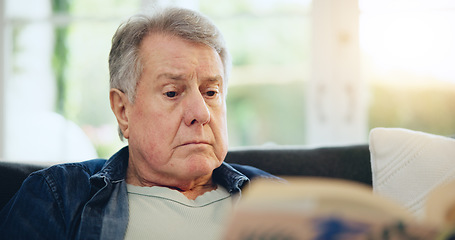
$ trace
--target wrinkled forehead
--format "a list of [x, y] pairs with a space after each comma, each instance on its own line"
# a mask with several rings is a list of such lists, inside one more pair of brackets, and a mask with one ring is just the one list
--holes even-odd
[[191, 78], [196, 74], [205, 81], [217, 81], [222, 83], [225, 81], [224, 72], [224, 66], [221, 57], [216, 50], [206, 44], [193, 42], [187, 40], [179, 37], [160, 34], [146, 36], [141, 44], [139, 54], [143, 72], [149, 74], [153, 73], [156, 79], [161, 78], [180, 80]]

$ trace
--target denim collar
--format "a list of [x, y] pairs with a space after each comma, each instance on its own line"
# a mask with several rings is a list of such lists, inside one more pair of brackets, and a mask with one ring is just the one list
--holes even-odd
[[113, 182], [124, 181], [126, 176], [127, 166], [128, 168], [129, 155], [129, 151], [128, 146], [125, 146], [116, 153], [106, 161], [105, 165], [103, 167], [94, 177], [105, 177], [109, 179], [109, 180]]
[[212, 177], [214, 181], [227, 189], [229, 193], [238, 193], [244, 185], [249, 183], [250, 179], [246, 176], [235, 169], [230, 165], [224, 162], [223, 162], [221, 166], [214, 170], [213, 173]]

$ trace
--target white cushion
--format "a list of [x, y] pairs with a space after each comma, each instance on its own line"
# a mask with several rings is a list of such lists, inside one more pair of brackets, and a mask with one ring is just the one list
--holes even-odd
[[370, 131], [370, 147], [373, 184], [373, 191], [379, 194], [392, 199], [402, 204], [418, 217], [423, 217], [424, 206], [427, 195], [437, 186], [446, 183], [455, 178], [455, 139], [406, 129], [396, 128], [376, 128]]

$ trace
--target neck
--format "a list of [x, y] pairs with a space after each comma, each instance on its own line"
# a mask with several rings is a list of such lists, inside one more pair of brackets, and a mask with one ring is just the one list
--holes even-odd
[[149, 187], [158, 186], [165, 187], [176, 190], [180, 192], [189, 199], [193, 200], [207, 192], [217, 189], [217, 185], [213, 182], [211, 175], [202, 177], [198, 179], [187, 181], [179, 181], [173, 178], [165, 179], [161, 181], [151, 181], [140, 176], [137, 172], [129, 168], [128, 167], [126, 179], [126, 183], [137, 186], [145, 187]]
[[212, 191], [217, 189], [217, 185], [212, 182], [208, 185], [198, 186], [192, 189], [186, 190], [176, 189], [189, 199], [191, 200], [195, 200], [197, 197], [202, 195], [207, 192]]

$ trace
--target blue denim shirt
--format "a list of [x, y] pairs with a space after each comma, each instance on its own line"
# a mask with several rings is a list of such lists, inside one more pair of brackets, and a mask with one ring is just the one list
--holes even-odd
[[[75, 163], [57, 165], [31, 174], [24, 182], [21, 188], [0, 213], [0, 238], [5, 239], [107, 239], [112, 240], [124, 238], [128, 221], [128, 202], [125, 178], [129, 155], [127, 146], [115, 154], [109, 160], [99, 159]], [[232, 194], [240, 193], [242, 187], [255, 177], [276, 177], [254, 167], [223, 163], [220, 167], [214, 170], [213, 175], [214, 181], [223, 186]]]

